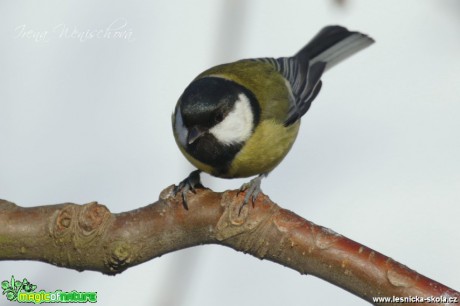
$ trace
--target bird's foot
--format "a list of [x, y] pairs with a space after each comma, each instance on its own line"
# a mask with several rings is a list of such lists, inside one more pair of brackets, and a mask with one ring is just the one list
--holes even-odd
[[188, 210], [187, 196], [187, 192], [190, 191], [194, 193], [196, 188], [202, 188], [204, 187], [201, 182], [200, 175], [201, 171], [200, 170], [196, 170], [191, 172], [187, 178], [182, 181], [176, 186], [175, 187], [173, 191], [174, 197], [179, 192], [181, 192], [183, 203], [184, 209]]
[[254, 201], [258, 198], [257, 197], [261, 191], [261, 182], [265, 174], [261, 174], [247, 183], [246, 183], [241, 186], [239, 190], [239, 193], [245, 191], [246, 191], [245, 197], [243, 202], [239, 210], [239, 216], [243, 208], [249, 201], [250, 198], [254, 207]]

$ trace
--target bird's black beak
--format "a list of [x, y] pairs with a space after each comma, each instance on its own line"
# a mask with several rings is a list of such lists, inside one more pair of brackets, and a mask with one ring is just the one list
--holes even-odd
[[206, 132], [202, 129], [196, 126], [195, 126], [190, 129], [188, 134], [187, 139], [188, 144], [192, 144], [193, 143]]

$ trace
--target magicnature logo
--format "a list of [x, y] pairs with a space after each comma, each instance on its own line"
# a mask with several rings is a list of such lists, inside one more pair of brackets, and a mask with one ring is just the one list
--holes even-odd
[[5, 295], [6, 299], [12, 302], [16, 301], [20, 303], [33, 303], [37, 304], [46, 303], [97, 303], [97, 292], [79, 292], [75, 290], [68, 292], [57, 290], [53, 292], [42, 290], [35, 292], [37, 285], [34, 285], [25, 278], [21, 281], [19, 280], [15, 280], [14, 276], [11, 276], [11, 279], [2, 281], [1, 286], [3, 291], [1, 295]]

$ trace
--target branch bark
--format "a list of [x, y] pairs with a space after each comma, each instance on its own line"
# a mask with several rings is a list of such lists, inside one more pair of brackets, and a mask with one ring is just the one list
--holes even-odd
[[[116, 214], [111, 213], [106, 206], [94, 202], [83, 205], [68, 203], [25, 208], [4, 200], [0, 200], [0, 260], [35, 260], [81, 271], [92, 270], [108, 274], [117, 274], [133, 266], [173, 251], [203, 244], [221, 244], [263, 259], [268, 259], [305, 274], [317, 276], [346, 290], [374, 304], [372, 297], [382, 296], [413, 297], [440, 297], [460, 299], [460, 293], [422, 275], [377, 252], [332, 231], [304, 219], [289, 211], [279, 207], [263, 194], [259, 195], [254, 205], [247, 205], [239, 212], [244, 195], [234, 191], [215, 193], [208, 189], [200, 189], [188, 195], [188, 210], [184, 209], [180, 193], [173, 197], [171, 185], [162, 192], [157, 202], [137, 210]], [[439, 305], [455, 305], [440, 301]]]

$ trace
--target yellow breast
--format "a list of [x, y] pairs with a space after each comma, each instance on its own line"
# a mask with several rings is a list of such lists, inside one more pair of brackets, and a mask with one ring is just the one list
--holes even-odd
[[287, 154], [291, 148], [296, 138], [299, 128], [301, 122], [297, 122], [292, 125], [287, 127], [277, 122], [270, 120], [266, 120], [261, 122], [250, 139], [242, 149], [236, 156], [230, 167], [229, 172], [224, 177], [232, 178], [241, 177], [247, 177], [269, 172], [275, 168], [283, 159]]

